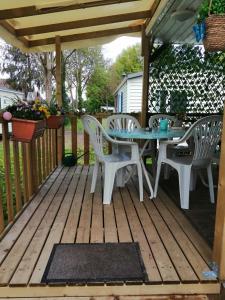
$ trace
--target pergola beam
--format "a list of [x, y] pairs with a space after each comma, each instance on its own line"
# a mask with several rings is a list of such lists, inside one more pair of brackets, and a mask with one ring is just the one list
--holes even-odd
[[19, 40], [23, 43], [25, 47], [29, 47], [29, 42], [26, 38], [22, 37], [18, 37], [16, 36], [16, 32], [15, 30], [8, 22], [4, 21], [0, 21], [0, 26], [1, 26], [6, 30], [12, 35], [16, 38], [14, 39], [18, 38], [18, 40]]
[[38, 10], [36, 6], [28, 6], [17, 8], [10, 9], [0, 10], [0, 20], [19, 18], [25, 17], [42, 15], [73, 10], [82, 9], [101, 6], [117, 4], [125, 3], [130, 2], [139, 1], [141, 0], [100, 0], [96, 1], [92, 1], [84, 3], [79, 3], [71, 5], [63, 6], [50, 7], [46, 7]]
[[[121, 28], [112, 29], [99, 31], [90, 32], [77, 34], [64, 36], [60, 37], [61, 43], [69, 42], [73, 41], [77, 41], [81, 40], [99, 38], [108, 36], [117, 35], [131, 33], [140, 32], [142, 27], [140, 26], [142, 25], [136, 25], [138, 26], [133, 26]], [[52, 44], [56, 43], [55, 42], [55, 38], [49, 38], [45, 39], [41, 39], [37, 40], [29, 41], [29, 47], [42, 46]]]
[[116, 15], [111, 15], [102, 17], [87, 19], [78, 20], [76, 21], [52, 24], [33, 27], [17, 29], [15, 32], [16, 36], [23, 36], [41, 34], [50, 32], [61, 31], [80, 28], [95, 26], [108, 24], [128, 21], [148, 18], [150, 16], [151, 12], [148, 10], [144, 11], [141, 11], [132, 13], [128, 13]]

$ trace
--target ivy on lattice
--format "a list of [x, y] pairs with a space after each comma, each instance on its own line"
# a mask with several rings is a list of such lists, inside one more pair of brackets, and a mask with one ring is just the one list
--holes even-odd
[[174, 45], [168, 45], [154, 61], [150, 63], [149, 86], [149, 113], [189, 113], [193, 114], [218, 113], [223, 111], [223, 105], [225, 97], [225, 53], [205, 53], [201, 46], [190, 46], [184, 45], [180, 46]]

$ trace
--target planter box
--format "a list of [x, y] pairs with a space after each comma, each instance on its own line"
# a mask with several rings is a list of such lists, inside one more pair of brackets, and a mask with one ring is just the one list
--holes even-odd
[[12, 139], [15, 140], [22, 142], [30, 142], [34, 139], [43, 135], [44, 131], [46, 127], [46, 120], [38, 120], [38, 121], [22, 119], [14, 118], [12, 120]]
[[50, 129], [58, 129], [63, 125], [64, 121], [64, 116], [61, 116], [54, 115], [50, 116], [47, 120], [47, 127]]

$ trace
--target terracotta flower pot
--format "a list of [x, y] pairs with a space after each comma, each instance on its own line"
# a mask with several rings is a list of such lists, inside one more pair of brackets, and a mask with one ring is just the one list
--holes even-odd
[[55, 115], [51, 115], [47, 120], [47, 127], [50, 129], [58, 129], [63, 125], [64, 121], [64, 116], [60, 115], [60, 116]]
[[42, 136], [46, 127], [46, 120], [37, 120], [39, 121], [22, 119], [17, 118], [13, 118], [12, 121], [12, 139], [15, 140], [22, 142], [30, 142], [35, 138]]

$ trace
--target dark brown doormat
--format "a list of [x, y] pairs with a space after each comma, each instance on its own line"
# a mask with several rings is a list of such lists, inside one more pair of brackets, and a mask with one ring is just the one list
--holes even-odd
[[42, 283], [54, 283], [58, 282], [63, 283], [80, 283], [89, 282], [130, 281], [147, 281], [147, 277], [144, 265], [142, 260], [138, 243], [97, 243], [95, 244], [55, 244], [51, 254], [45, 271], [42, 279]]

